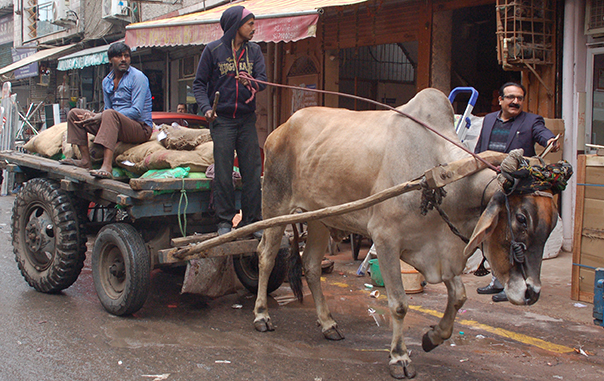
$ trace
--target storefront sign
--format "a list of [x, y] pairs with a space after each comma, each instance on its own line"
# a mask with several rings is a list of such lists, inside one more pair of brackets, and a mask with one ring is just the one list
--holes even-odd
[[[38, 62], [33, 62], [33, 63], [18, 69], [14, 71], [14, 78], [19, 79], [33, 77], [38, 75]], [[36, 53], [38, 49], [34, 48], [12, 48], [13, 63], [21, 60]]]

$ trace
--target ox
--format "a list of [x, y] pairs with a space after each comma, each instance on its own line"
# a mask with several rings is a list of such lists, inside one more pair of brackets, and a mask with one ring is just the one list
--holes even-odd
[[[452, 335], [454, 317], [467, 298], [461, 275], [467, 259], [481, 243], [497, 278], [504, 282], [508, 299], [515, 304], [531, 304], [537, 301], [541, 289], [540, 270], [544, 244], [557, 220], [557, 210], [551, 197], [513, 195], [509, 197], [511, 227], [508, 223], [504, 197], [496, 181], [490, 182], [496, 174], [491, 170], [483, 170], [447, 186], [447, 194], [441, 206], [457, 229], [471, 241], [467, 246], [453, 233], [435, 211], [422, 216], [419, 209], [421, 192], [410, 192], [356, 212], [309, 222], [307, 242], [302, 257], [305, 276], [315, 302], [320, 326], [325, 337], [331, 340], [344, 339], [327, 306], [320, 284], [321, 262], [331, 233], [339, 231], [356, 233], [371, 237], [376, 247], [381, 272], [387, 291], [389, 309], [393, 318], [393, 333], [390, 352], [390, 374], [396, 378], [413, 378], [416, 373], [408, 354], [403, 335], [403, 320], [408, 310], [408, 301], [402, 284], [399, 258], [412, 265], [423, 274], [428, 283], [444, 282], [448, 291], [448, 299], [444, 315], [438, 324], [424, 334], [422, 346], [425, 351], [430, 351]], [[296, 210], [309, 211], [361, 199], [393, 186], [418, 177], [430, 168], [467, 157], [467, 153], [413, 121], [393, 111], [354, 111], [311, 106], [297, 112], [269, 136], [265, 145], [265, 174], [263, 186], [263, 215], [264, 219], [291, 213]], [[399, 110], [424, 122], [449, 138], [458, 141], [453, 128], [454, 118], [451, 104], [443, 93], [434, 89], [425, 89]], [[265, 229], [259, 248], [259, 288], [254, 310], [256, 329], [263, 332], [274, 330], [267, 308], [267, 281], [280, 245], [284, 226]], [[517, 239], [526, 245], [524, 270], [508, 260], [510, 227]]]

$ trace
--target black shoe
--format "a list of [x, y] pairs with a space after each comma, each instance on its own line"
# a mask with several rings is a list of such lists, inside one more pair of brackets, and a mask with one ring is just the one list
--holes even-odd
[[496, 287], [494, 284], [489, 284], [488, 286], [484, 287], [477, 288], [477, 293], [480, 294], [497, 294], [501, 292], [505, 289]]
[[506, 295], [505, 291], [502, 291], [492, 296], [492, 300], [495, 302], [501, 302], [508, 301], [507, 295]]
[[232, 228], [228, 226], [219, 226], [217, 232], [219, 236], [226, 234], [231, 232]]
[[262, 239], [263, 231], [264, 230], [261, 230], [257, 231], [252, 234], [253, 238], [260, 240]]

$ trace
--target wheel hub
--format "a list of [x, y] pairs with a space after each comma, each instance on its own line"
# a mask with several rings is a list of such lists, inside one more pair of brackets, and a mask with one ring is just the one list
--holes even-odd
[[110, 274], [114, 277], [118, 278], [118, 280], [123, 280], [125, 276], [125, 267], [123, 261], [120, 259], [116, 259], [113, 263], [109, 268], [109, 274]]
[[50, 241], [50, 237], [54, 236], [53, 232], [54, 226], [51, 221], [47, 219], [46, 213], [43, 213], [39, 216], [36, 215], [40, 213], [33, 213], [25, 228], [25, 241], [30, 251], [36, 253], [40, 252]]
[[26, 227], [26, 242], [28, 246], [31, 251], [36, 252], [40, 250], [41, 244], [41, 240], [40, 229], [36, 221], [29, 221]]

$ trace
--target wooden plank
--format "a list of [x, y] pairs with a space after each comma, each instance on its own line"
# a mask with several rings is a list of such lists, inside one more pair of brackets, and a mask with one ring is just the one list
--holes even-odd
[[417, 40], [418, 31], [422, 28], [418, 14], [421, 2], [398, 2], [394, 4], [375, 5], [371, 4], [360, 4], [334, 8], [327, 8], [325, 13], [321, 19], [320, 26], [322, 33], [324, 50], [335, 50], [394, 43], [400, 43]]
[[178, 238], [173, 238], [171, 241], [171, 246], [176, 247], [180, 247], [185, 246], [189, 244], [201, 242], [218, 236], [218, 233], [209, 233], [205, 234], [201, 234], [197, 235]]
[[188, 190], [197, 191], [210, 190], [211, 179], [204, 179], [187, 178], [183, 179], [130, 179], [130, 187], [134, 190]]
[[[441, 165], [430, 170], [425, 173], [425, 177], [429, 187], [433, 189], [442, 187], [450, 183], [473, 174], [486, 167], [486, 165], [476, 159], [472, 156], [470, 156], [465, 159], [459, 160], [453, 163]], [[486, 151], [478, 155], [491, 164], [498, 166], [508, 154], [492, 151]]]
[[[62, 165], [58, 161], [39, 156], [12, 151], [4, 151], [0, 153], [0, 161], [5, 161], [26, 168], [33, 169], [47, 173], [49, 177], [60, 181], [64, 179], [72, 182], [88, 184], [81, 189], [88, 191], [95, 191], [101, 189], [108, 192], [108, 198], [103, 198], [109, 201], [115, 202], [117, 194], [123, 194], [136, 199], [150, 199], [153, 195], [153, 191], [135, 191], [129, 185], [117, 180], [103, 179], [98, 179], [90, 175], [87, 169], [66, 165]], [[73, 184], [68, 187], [76, 187]]]
[[588, 303], [593, 303], [594, 297], [594, 293], [592, 292], [587, 292], [581, 291], [579, 294], [577, 299], [576, 300]]
[[493, 5], [493, 0], [461, 0], [457, 1], [443, 0], [433, 0], [433, 10], [436, 11], [453, 10], [478, 6], [485, 5]]
[[255, 239], [251, 239], [249, 240], [243, 240], [228, 242], [208, 249], [200, 252], [193, 253], [189, 255], [178, 255], [178, 248], [174, 248], [161, 250], [158, 251], [158, 259], [159, 263], [164, 264], [174, 263], [196, 259], [225, 256], [243, 254], [254, 253], [256, 252], [259, 241]]
[[432, 27], [432, 0], [427, 0], [424, 2], [420, 2], [419, 5], [420, 10], [419, 15], [418, 49], [418, 63], [416, 71], [416, 90], [418, 91], [431, 86], [431, 67]]
[[604, 156], [592, 155], [585, 155], [586, 157], [586, 166], [604, 166]]
[[[573, 263], [581, 264], [581, 235], [583, 228], [583, 216], [584, 206], [585, 186], [577, 186], [576, 193], [576, 199], [574, 228], [573, 241]], [[580, 300], [579, 278], [580, 272], [580, 267], [573, 264], [571, 278], [571, 299], [576, 300]], [[586, 155], [579, 155], [577, 159], [577, 164], [576, 168], [577, 174], [577, 183], [585, 183], [586, 172], [585, 169], [586, 159]]]

